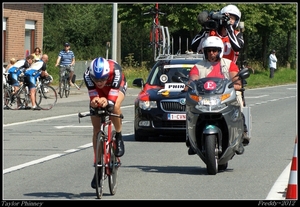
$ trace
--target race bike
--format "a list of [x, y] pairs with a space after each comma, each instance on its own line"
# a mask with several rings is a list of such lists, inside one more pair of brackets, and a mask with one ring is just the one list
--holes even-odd
[[[244, 130], [243, 125], [242, 111], [236, 97], [236, 92], [233, 86], [235, 83], [228, 79], [208, 77], [193, 81], [189, 83], [189, 78], [182, 73], [178, 72], [172, 77], [173, 81], [180, 82], [189, 87], [186, 92], [186, 133], [191, 147], [206, 165], [207, 173], [214, 176], [219, 170], [226, 170], [228, 166], [228, 161], [232, 159], [235, 154], [243, 154], [244, 148], [242, 143]], [[237, 76], [239, 80], [248, 78], [250, 74], [247, 68], [240, 70]]]

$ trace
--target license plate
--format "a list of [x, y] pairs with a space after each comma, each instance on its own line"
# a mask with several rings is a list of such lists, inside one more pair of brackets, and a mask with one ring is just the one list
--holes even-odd
[[202, 101], [203, 105], [217, 105], [217, 100], [215, 99], [203, 99], [203, 103]]
[[186, 120], [186, 114], [168, 114], [168, 120]]

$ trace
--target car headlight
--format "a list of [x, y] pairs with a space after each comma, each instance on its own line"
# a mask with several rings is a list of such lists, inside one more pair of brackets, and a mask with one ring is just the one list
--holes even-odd
[[150, 110], [152, 108], [157, 108], [157, 104], [156, 101], [141, 101], [140, 99], [139, 103], [139, 107], [144, 110]]

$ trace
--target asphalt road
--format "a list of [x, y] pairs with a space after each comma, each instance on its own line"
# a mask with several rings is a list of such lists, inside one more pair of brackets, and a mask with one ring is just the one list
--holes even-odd
[[[125, 144], [125, 154], [121, 159], [123, 165], [119, 168], [118, 187], [117, 193], [112, 197], [109, 193], [108, 184], [105, 184], [104, 194], [102, 200], [226, 200], [254, 200], [257, 204], [264, 200], [279, 200], [284, 199], [289, 173], [288, 168], [293, 155], [295, 136], [297, 132], [297, 113], [296, 84], [260, 89], [246, 90], [246, 104], [251, 107], [252, 123], [252, 136], [250, 145], [246, 147], [244, 155], [236, 156], [229, 162], [228, 169], [213, 176], [207, 175], [205, 165], [196, 155], [192, 156], [187, 155], [187, 149], [182, 137], [164, 138], [158, 138], [145, 142], [135, 142], [133, 132], [133, 101], [140, 89], [129, 89], [122, 110], [125, 117], [123, 121], [123, 132]], [[69, 98], [59, 98], [57, 105], [53, 109], [46, 111], [18, 110], [19, 111], [3, 110], [3, 185], [2, 192], [4, 200], [84, 200], [95, 201], [95, 190], [90, 187], [90, 182], [93, 176], [91, 140], [91, 126], [89, 118], [85, 118], [78, 122], [77, 112], [88, 112], [88, 102], [86, 90], [78, 91], [74, 88]], [[281, 181], [281, 186], [272, 192], [274, 186], [280, 177], [284, 177]], [[281, 175], [285, 170], [285, 176]]]

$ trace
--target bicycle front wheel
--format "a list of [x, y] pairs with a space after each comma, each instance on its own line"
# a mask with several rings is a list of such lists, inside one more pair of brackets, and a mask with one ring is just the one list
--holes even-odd
[[44, 110], [48, 110], [50, 109], [56, 104], [57, 100], [57, 95], [56, 91], [52, 86], [46, 85], [41, 85], [41, 86], [36, 92], [36, 103], [40, 108]]
[[63, 98], [65, 85], [64, 83], [64, 79], [62, 76], [61, 80], [62, 79], [59, 84], [59, 93], [58, 91], [60, 98]]
[[101, 131], [100, 131], [97, 136], [96, 149], [96, 163], [95, 167], [96, 183], [96, 190], [97, 198], [100, 199], [102, 198], [103, 192], [103, 187], [105, 172], [104, 153], [104, 133]]
[[115, 156], [114, 152], [116, 147], [116, 141], [112, 139], [115, 137], [115, 131], [113, 131], [111, 139], [112, 140], [114, 141], [109, 144], [110, 150], [110, 161], [109, 166], [110, 174], [108, 178], [110, 192], [113, 196], [116, 192], [117, 188], [117, 183], [118, 169], [120, 165], [120, 160], [119, 158]]
[[67, 78], [65, 78], [65, 83], [64, 84], [65, 88], [64, 89], [65, 96], [67, 99], [70, 93], [70, 84]]

